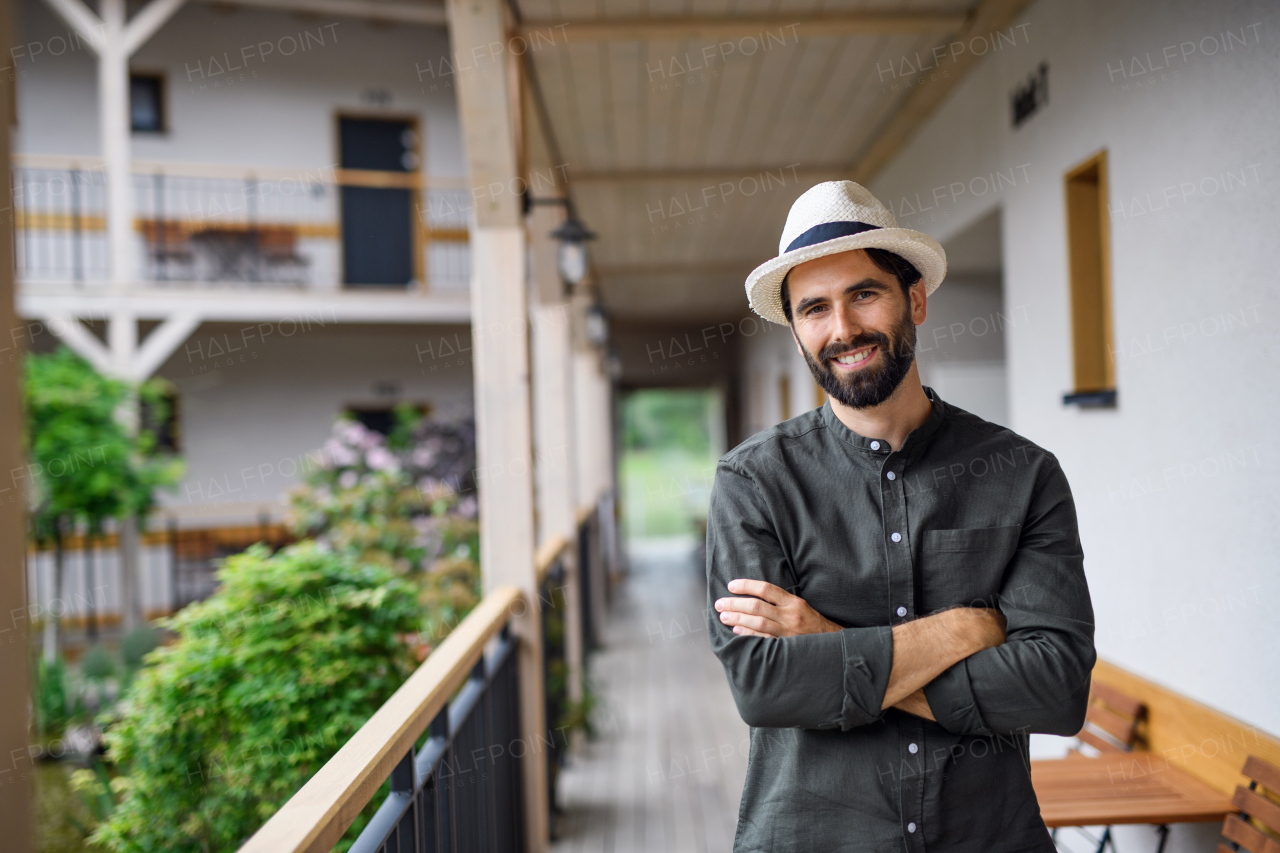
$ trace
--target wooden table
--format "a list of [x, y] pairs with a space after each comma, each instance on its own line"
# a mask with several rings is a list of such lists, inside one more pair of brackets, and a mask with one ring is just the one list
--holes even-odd
[[1184, 771], [1151, 753], [1133, 752], [1124, 754], [1031, 761], [1031, 774], [1044, 821], [1048, 827], [1142, 824], [1162, 825], [1171, 823], [1221, 821], [1228, 814], [1236, 811], [1229, 798]]

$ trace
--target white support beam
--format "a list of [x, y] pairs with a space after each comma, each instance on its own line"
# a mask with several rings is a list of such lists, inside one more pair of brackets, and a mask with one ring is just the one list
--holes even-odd
[[310, 328], [342, 323], [440, 324], [468, 324], [472, 318], [468, 293], [443, 295], [398, 291], [361, 292], [354, 290], [303, 292], [265, 289], [253, 292], [249, 299], [242, 290], [205, 287], [195, 283], [188, 287], [132, 287], [121, 292], [102, 288], [88, 289], [71, 284], [55, 285], [42, 284], [25, 287], [18, 294], [17, 305], [21, 316], [37, 320], [60, 315], [107, 317], [123, 307], [140, 319], [162, 319], [179, 314], [196, 314], [206, 322], [271, 323]]
[[186, 0], [151, 0], [129, 22], [123, 34], [125, 56], [130, 56], [156, 32], [184, 4]]
[[109, 375], [113, 374], [113, 363], [111, 353], [98, 338], [70, 314], [61, 314], [47, 317], [46, 326], [71, 349], [89, 362], [98, 372]]
[[92, 46], [98, 57], [99, 134], [106, 179], [106, 218], [109, 276], [112, 283], [122, 289], [133, 277], [134, 256], [133, 198], [129, 117], [129, 57], [159, 29], [181, 6], [185, 0], [153, 0], [142, 8], [132, 21], [128, 20], [125, 0], [100, 0], [100, 18], [80, 0], [46, 0], [58, 15], [82, 38]]
[[377, 0], [229, 0], [204, 0], [222, 5], [268, 8], [307, 14], [319, 14], [393, 22], [440, 26], [447, 25], [447, 14], [444, 4], [429, 2], [420, 3], [406, 2], [381, 2]]
[[103, 44], [99, 52], [98, 86], [100, 141], [105, 162], [108, 259], [111, 282], [118, 287], [124, 287], [132, 278], [132, 256], [134, 236], [129, 115], [129, 90], [128, 55], [124, 49], [124, 34], [126, 15], [125, 0], [100, 0], [104, 30]]
[[133, 381], [142, 382], [149, 378], [164, 362], [195, 330], [201, 323], [200, 317], [195, 314], [183, 314], [169, 317], [159, 326], [152, 330], [135, 354], [130, 367], [130, 374]]
[[81, 0], [45, 0], [48, 4], [78, 36], [91, 46], [95, 53], [101, 54], [105, 40], [105, 27], [103, 21]]
[[137, 348], [137, 316], [125, 306], [120, 306], [109, 316], [107, 332], [107, 341], [112, 361], [112, 374], [125, 379], [131, 378], [131, 368]]
[[681, 41], [686, 39], [713, 40], [755, 37], [763, 45], [770, 37], [785, 44], [802, 37], [845, 36], [871, 36], [895, 34], [950, 33], [962, 29], [968, 20], [963, 13], [849, 11], [818, 14], [699, 16], [636, 16], [609, 18], [527, 19], [517, 28], [518, 35], [535, 41], [540, 33], [549, 43], [604, 41]]

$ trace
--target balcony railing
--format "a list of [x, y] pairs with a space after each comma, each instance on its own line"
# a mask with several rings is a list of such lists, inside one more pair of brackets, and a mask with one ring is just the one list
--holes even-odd
[[[538, 550], [533, 568], [540, 608], [523, 608], [542, 614], [537, 628], [543, 640], [543, 690], [521, 692], [519, 641], [510, 630], [513, 606], [530, 603], [516, 586], [494, 588], [354, 736], [240, 848], [239, 853], [328, 853], [386, 781], [391, 790], [350, 849], [354, 853], [519, 853], [537, 846], [529, 844], [528, 827], [540, 823], [526, 815], [524, 755], [543, 752], [548, 760], [547, 777], [534, 783], [547, 785], [546, 806], [554, 810], [556, 773], [566, 744], [560, 721], [570, 699], [569, 634], [580, 647], [587, 600], [581, 593], [585, 578], [603, 575], [603, 552], [590, 545], [595, 537], [581, 531], [596, 528], [600, 512], [598, 505], [580, 514], [578, 543], [557, 536]], [[530, 744], [522, 732], [523, 702], [535, 696], [544, 704], [548, 733]], [[568, 606], [572, 587], [582, 610]]]
[[[365, 853], [376, 851], [482, 851], [486, 853], [515, 853], [524, 849], [518, 680], [514, 639], [506, 631], [513, 606], [523, 598], [518, 588], [506, 586], [491, 591], [364, 726], [242, 847], [240, 853], [322, 853], [331, 849], [386, 779], [392, 790], [352, 849]], [[419, 754], [414, 745], [429, 729], [429, 737]]]
[[[463, 178], [337, 169], [277, 169], [134, 161], [132, 178], [135, 277], [141, 282], [174, 284], [197, 283], [295, 289], [335, 289], [343, 286], [341, 206], [341, 187], [408, 189], [415, 193], [414, 266], [418, 290], [466, 290], [469, 279], [468, 223], [470, 196]], [[15, 158], [13, 173], [17, 275], [23, 284], [106, 282], [108, 275], [105, 173], [100, 159], [21, 155]]]

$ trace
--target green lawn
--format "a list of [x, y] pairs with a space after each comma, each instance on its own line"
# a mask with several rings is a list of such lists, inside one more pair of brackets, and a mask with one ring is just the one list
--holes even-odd
[[696, 531], [695, 519], [705, 518], [716, 462], [713, 456], [673, 449], [669, 450], [627, 450], [621, 456], [620, 467], [624, 533], [627, 537], [693, 535]]

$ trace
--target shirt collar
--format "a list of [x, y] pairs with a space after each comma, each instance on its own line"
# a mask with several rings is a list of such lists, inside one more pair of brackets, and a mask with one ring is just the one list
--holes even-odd
[[[898, 453], [913, 459], [928, 445], [929, 441], [945, 420], [947, 406], [930, 386], [923, 386], [932, 404], [932, 410], [927, 420], [908, 435]], [[887, 456], [891, 451], [889, 443], [883, 439], [862, 436], [849, 428], [835, 415], [829, 397], [822, 407], [822, 417], [826, 426], [843, 441], [873, 456]]]

